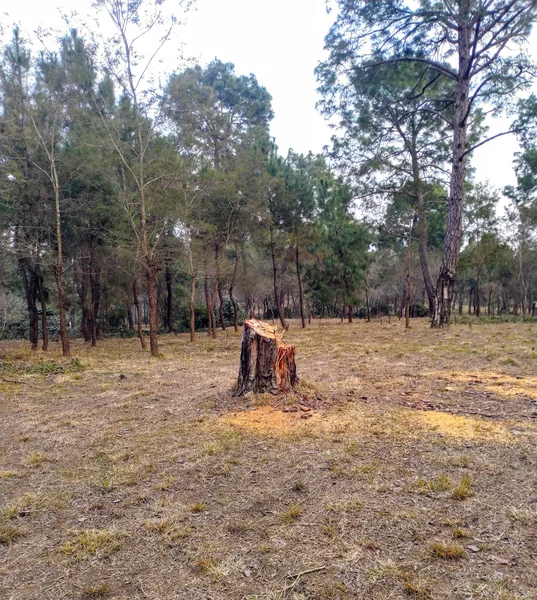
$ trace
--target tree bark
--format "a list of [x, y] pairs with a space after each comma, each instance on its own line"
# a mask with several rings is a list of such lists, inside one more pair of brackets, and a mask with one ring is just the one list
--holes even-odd
[[70, 355], [70, 345], [67, 330], [66, 318], [67, 302], [63, 285], [63, 253], [60, 205], [60, 194], [59, 181], [53, 159], [51, 169], [53, 174], [55, 194], [56, 227], [57, 243], [57, 259], [54, 271], [57, 285], [58, 295], [58, 303], [60, 323], [60, 335], [62, 347], [62, 354], [68, 358]]
[[369, 299], [368, 286], [366, 281], [365, 284], [365, 288], [366, 302], [366, 306], [367, 322], [370, 322], [371, 320], [370, 303]]
[[40, 271], [37, 274], [37, 295], [40, 302], [42, 315], [41, 314], [42, 332], [42, 350], [47, 352], [49, 343], [48, 330], [48, 323], [47, 316], [46, 301], [47, 297], [44, 285], [43, 277]]
[[222, 290], [221, 287], [221, 281], [220, 250], [219, 245], [215, 245], [215, 256], [216, 272], [215, 287], [214, 302], [216, 299], [216, 295], [218, 295], [219, 301], [219, 311], [220, 325], [223, 331], [226, 331], [225, 321], [223, 307], [224, 303]]
[[165, 271], [165, 279], [167, 296], [166, 297], [166, 326], [169, 334], [173, 332], [173, 315], [172, 317], [173, 309], [173, 284], [172, 275], [169, 267], [167, 264]]
[[29, 266], [26, 260], [20, 259], [19, 262], [19, 269], [22, 277], [25, 293], [27, 307], [29, 318], [29, 338], [32, 350], [37, 350], [38, 342], [38, 313], [36, 301], [36, 288], [35, 273]]
[[480, 289], [481, 269], [481, 265], [479, 262], [476, 275], [476, 279], [475, 302], [475, 316], [478, 317], [480, 316], [481, 308], [481, 294]]
[[275, 328], [268, 324], [255, 320], [246, 320], [244, 323], [239, 374], [235, 395], [240, 396], [249, 392], [260, 393], [268, 392], [274, 394], [290, 391], [298, 381], [295, 360], [295, 346], [285, 346], [282, 340], [283, 334], [278, 334]]
[[435, 299], [435, 291], [430, 272], [428, 253], [428, 225], [426, 209], [422, 190], [420, 189], [417, 194], [418, 214], [417, 232], [419, 251], [420, 263], [429, 305], [429, 315], [434, 315]]
[[447, 226], [444, 241], [442, 262], [436, 289], [434, 310], [431, 327], [445, 327], [449, 325], [451, 314], [451, 307], [455, 280], [459, 259], [462, 236], [462, 217], [464, 198], [464, 188], [466, 168], [467, 127], [470, 104], [469, 94], [470, 90], [471, 42], [469, 19], [470, 5], [469, 0], [465, 0], [460, 3], [460, 20], [458, 46], [458, 75], [455, 88], [455, 106], [453, 122], [454, 126], [452, 149], [452, 169], [450, 183], [450, 194], [448, 205]]
[[236, 252], [235, 261], [233, 273], [231, 281], [229, 288], [229, 293], [230, 299], [232, 303], [234, 312], [234, 329], [236, 333], [238, 330], [238, 320], [239, 322], [238, 313], [238, 306], [233, 294], [238, 265], [239, 259], [239, 254], [237, 250]]
[[146, 258], [146, 276], [148, 287], [149, 317], [150, 343], [150, 351], [152, 356], [158, 356], [159, 352], [158, 347], [158, 309], [156, 291], [156, 283], [158, 268], [156, 256], [151, 255]]
[[273, 269], [273, 279], [274, 299], [274, 303], [278, 308], [278, 314], [281, 325], [286, 330], [288, 329], [283, 312], [279, 304], [279, 299], [280, 297], [278, 292], [277, 277], [277, 268], [275, 251], [274, 232], [273, 228], [270, 226], [270, 235], [271, 253]]
[[100, 318], [101, 306], [101, 290], [100, 269], [97, 263], [94, 247], [92, 243], [90, 250], [90, 271], [91, 293], [90, 329], [91, 335], [91, 346], [94, 347], [97, 345], [97, 341], [101, 336]]
[[286, 288], [286, 275], [289, 262], [292, 260], [293, 251], [294, 249], [292, 243], [288, 249], [281, 266], [280, 281], [281, 281], [279, 297], [278, 304], [278, 309], [279, 313], [283, 315], [285, 321], [285, 303], [286, 291], [287, 293], [287, 305], [289, 305], [289, 292]]
[[88, 252], [85, 244], [82, 245], [79, 295], [82, 309], [81, 332], [85, 342], [87, 343], [91, 342], [92, 338], [91, 328], [92, 326], [91, 307], [88, 296], [88, 293], [90, 285], [90, 275], [91, 261], [86, 260]]
[[133, 300], [136, 312], [137, 322], [137, 330], [139, 339], [143, 350], [147, 349], [146, 348], [146, 342], [143, 334], [142, 321], [142, 313], [139, 298], [138, 286], [136, 277], [133, 277], [132, 286]]
[[131, 306], [129, 301], [127, 300], [125, 303], [125, 307], [128, 325], [128, 327], [130, 331], [134, 330], [134, 323], [132, 311]]
[[297, 242], [295, 249], [296, 267], [298, 284], [299, 296], [299, 309], [302, 329], [306, 327], [305, 323], [304, 308], [303, 288], [302, 284], [300, 264], [299, 257], [299, 243]]

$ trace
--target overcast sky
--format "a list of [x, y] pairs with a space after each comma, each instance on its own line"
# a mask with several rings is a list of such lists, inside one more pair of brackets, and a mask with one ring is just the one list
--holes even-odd
[[[317, 98], [314, 68], [324, 57], [324, 38], [334, 18], [334, 14], [327, 14], [324, 0], [205, 0], [197, 0], [195, 7], [187, 16], [186, 24], [176, 30], [172, 44], [176, 47], [183, 42], [185, 55], [193, 57], [202, 64], [206, 64], [216, 57], [223, 61], [234, 62], [238, 74], [253, 73], [272, 96], [275, 115], [271, 128], [282, 155], [291, 147], [298, 152], [320, 152], [330, 139], [330, 129], [315, 108]], [[62, 28], [61, 12], [77, 10], [83, 15], [90, 10], [92, 0], [20, 0], [12, 3], [8, 10], [9, 18], [0, 18], [6, 32], [14, 21], [19, 22], [26, 37], [38, 26]], [[489, 179], [492, 184], [500, 188], [515, 181], [512, 167], [513, 155], [517, 148], [515, 136], [504, 136], [476, 150], [473, 160], [478, 180]], [[176, 55], [169, 46], [164, 52], [165, 65], [170, 71], [177, 67], [166, 58]], [[501, 131], [510, 121], [490, 125], [492, 134]], [[172, 7], [177, 2], [168, 0]]]

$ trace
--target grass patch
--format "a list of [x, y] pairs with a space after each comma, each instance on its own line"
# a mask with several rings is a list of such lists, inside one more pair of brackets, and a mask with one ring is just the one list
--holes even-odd
[[86, 366], [82, 364], [78, 358], [74, 358], [66, 362], [59, 362], [52, 360], [39, 359], [34, 362], [25, 362], [5, 360], [0, 363], [0, 372], [9, 375], [50, 375], [80, 372], [85, 370]]
[[24, 459], [24, 464], [29, 467], [41, 467], [44, 462], [51, 461], [47, 454], [39, 451], [34, 451]]
[[459, 483], [452, 493], [452, 497], [457, 500], [462, 500], [468, 498], [469, 496], [473, 495], [473, 491], [471, 489], [471, 480], [470, 476], [466, 475], [461, 478]]
[[466, 553], [464, 549], [460, 546], [455, 544], [451, 544], [433, 543], [431, 547], [432, 553], [436, 556], [443, 559], [452, 560], [457, 559], [461, 559], [466, 557]]
[[16, 527], [7, 525], [0, 528], [0, 545], [10, 545], [12, 544], [24, 535], [20, 529]]
[[79, 560], [94, 556], [101, 558], [108, 556], [120, 549], [119, 536], [118, 532], [106, 529], [96, 530], [98, 529], [88, 529], [74, 532], [75, 538], [61, 545], [61, 552], [65, 555]]
[[109, 595], [110, 591], [110, 587], [105, 584], [96, 586], [92, 586], [83, 591], [81, 598], [84, 600], [89, 600], [93, 599], [104, 598]]
[[303, 511], [301, 506], [297, 504], [291, 507], [285, 511], [280, 514], [280, 521], [285, 524], [292, 524], [296, 522], [301, 516]]
[[156, 486], [159, 490], [163, 491], [167, 491], [171, 489], [177, 480], [177, 477], [171, 476], [165, 476]]
[[446, 491], [452, 488], [453, 484], [451, 480], [445, 475], [441, 475], [435, 480], [427, 480], [421, 477], [415, 482], [415, 487], [418, 493], [423, 494], [427, 494], [441, 492]]

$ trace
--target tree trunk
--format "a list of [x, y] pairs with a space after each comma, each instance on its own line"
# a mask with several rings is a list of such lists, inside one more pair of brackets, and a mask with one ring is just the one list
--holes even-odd
[[40, 302], [42, 315], [41, 314], [42, 330], [42, 350], [47, 352], [49, 343], [48, 330], [47, 312], [46, 305], [46, 293], [42, 274], [39, 271], [37, 274], [37, 292], [38, 298]]
[[481, 272], [481, 266], [479, 265], [477, 270], [476, 279], [475, 302], [474, 307], [475, 305], [475, 316], [478, 317], [480, 316], [481, 300], [480, 284]]
[[462, 216], [464, 200], [464, 190], [466, 167], [467, 133], [467, 126], [470, 104], [470, 80], [471, 48], [469, 17], [470, 3], [466, 1], [460, 6], [461, 23], [458, 42], [458, 76], [455, 88], [455, 106], [453, 122], [452, 164], [446, 233], [444, 239], [442, 262], [436, 289], [434, 312], [431, 327], [444, 327], [449, 325], [454, 285], [459, 259], [462, 236]]
[[166, 326], [169, 334], [173, 332], [173, 310], [173, 281], [171, 271], [167, 264], [165, 271], [165, 279], [167, 296], [166, 299]]
[[219, 301], [219, 313], [220, 325], [223, 331], [226, 331], [225, 321], [223, 308], [224, 304], [223, 295], [221, 287], [221, 279], [220, 256], [220, 248], [217, 243], [215, 246], [215, 257], [216, 273], [215, 286], [214, 303], [216, 299], [216, 295], [218, 295]]
[[150, 351], [152, 356], [158, 356], [159, 352], [158, 347], [158, 308], [156, 290], [156, 281], [158, 269], [157, 260], [155, 256], [149, 256], [146, 260], [146, 276], [148, 287], [149, 317], [150, 343]]
[[134, 330], [134, 323], [132, 311], [131, 306], [128, 300], [125, 303], [125, 307], [128, 325], [128, 327], [130, 331]]
[[93, 246], [90, 251], [90, 257], [91, 273], [90, 277], [91, 285], [91, 305], [90, 318], [91, 344], [95, 348], [97, 340], [101, 337], [100, 317], [101, 307], [101, 295], [100, 274], [100, 270], [97, 263]]
[[273, 278], [274, 300], [275, 305], [278, 306], [278, 314], [281, 325], [286, 330], [288, 329], [283, 312], [279, 304], [279, 297], [277, 281], [277, 268], [275, 251], [274, 234], [273, 228], [271, 226], [270, 231], [270, 235], [271, 253], [273, 269]]
[[420, 262], [425, 288], [427, 294], [429, 306], [429, 315], [434, 314], [435, 298], [435, 292], [430, 272], [428, 253], [428, 220], [424, 195], [421, 184], [419, 167], [416, 154], [414, 152], [412, 156], [414, 177], [414, 183], [417, 206], [417, 214], [418, 218], [417, 225], [417, 232]]
[[29, 318], [29, 338], [32, 350], [37, 350], [38, 342], [38, 313], [36, 301], [36, 284], [34, 271], [27, 264], [27, 260], [19, 260], [19, 265], [24, 287]]
[[55, 196], [56, 224], [57, 246], [57, 259], [54, 271], [57, 285], [58, 295], [58, 302], [60, 326], [60, 335], [62, 347], [62, 355], [70, 357], [70, 345], [67, 330], [66, 318], [67, 302], [63, 285], [63, 250], [61, 234], [60, 191], [57, 175], [53, 162], [53, 169]]
[[287, 306], [289, 303], [289, 293], [286, 289], [286, 275], [289, 262], [292, 260], [293, 251], [294, 249], [292, 243], [288, 249], [281, 267], [280, 280], [281, 281], [279, 298], [278, 303], [278, 310], [285, 320], [285, 297], [287, 291]]
[[306, 327], [305, 323], [304, 308], [303, 288], [302, 283], [300, 266], [299, 255], [299, 246], [298, 241], [295, 249], [296, 267], [298, 284], [299, 296], [299, 309], [302, 329]]
[[92, 341], [91, 325], [92, 321], [91, 312], [91, 307], [88, 296], [90, 284], [90, 276], [91, 260], [87, 261], [87, 249], [85, 245], [82, 248], [81, 264], [79, 296], [82, 308], [81, 332], [85, 342], [88, 343]]
[[407, 274], [405, 290], [405, 328], [408, 329], [410, 328], [410, 320], [409, 322], [410, 316], [410, 284], [408, 274]]
[[208, 322], [208, 337], [210, 338], [212, 334], [213, 325], [212, 320], [212, 309], [209, 294], [209, 284], [207, 271], [205, 268], [204, 281], [204, 293], [206, 301], [207, 314]]
[[136, 312], [137, 322], [137, 326], [138, 336], [143, 350], [147, 349], [145, 339], [143, 334], [142, 321], [142, 313], [140, 304], [139, 299], [139, 295], [137, 281], [136, 277], [133, 277], [132, 286], [133, 300]]
[[350, 302], [347, 306], [348, 312], [348, 321], [349, 323], [353, 323], [353, 306]]
[[189, 300], [190, 320], [190, 341], [193, 342], [195, 341], [195, 304], [194, 306], [195, 298], [196, 274], [194, 266], [191, 243], [189, 245], [189, 257], [190, 279], [190, 296]]
[[365, 284], [366, 305], [367, 322], [370, 322], [371, 320], [370, 304], [369, 297], [367, 282]]
[[229, 293], [230, 299], [232, 303], [234, 312], [234, 329], [236, 333], [238, 330], [238, 320], [239, 322], [238, 313], [238, 306], [233, 294], [238, 265], [239, 259], [239, 254], [237, 250], [236, 251], [235, 261], [233, 273], [231, 281], [229, 288]]
[[268, 392], [274, 394], [290, 391], [298, 381], [295, 360], [295, 346], [285, 346], [282, 340], [283, 334], [278, 334], [275, 328], [268, 324], [255, 320], [246, 320], [244, 323], [239, 374], [235, 395], [240, 396], [249, 392], [260, 393]]

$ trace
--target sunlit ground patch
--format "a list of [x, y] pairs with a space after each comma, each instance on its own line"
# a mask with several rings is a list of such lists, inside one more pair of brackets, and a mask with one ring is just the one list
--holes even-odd
[[414, 411], [409, 418], [410, 421], [414, 421], [419, 427], [424, 429], [429, 432], [435, 432], [444, 436], [469, 440], [487, 440], [506, 443], [512, 443], [516, 441], [516, 436], [513, 435], [505, 424], [492, 421], [477, 417], [469, 417], [434, 411]]
[[533, 377], [525, 377], [517, 378], [507, 375], [489, 371], [474, 371], [468, 372], [453, 371], [451, 372], [430, 372], [425, 374], [425, 376], [435, 377], [446, 381], [463, 383], [482, 387], [487, 391], [503, 397], [510, 397], [521, 396], [537, 398], [537, 378]]

